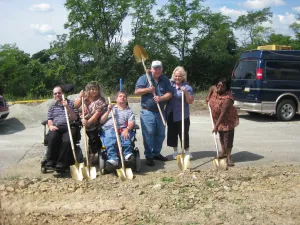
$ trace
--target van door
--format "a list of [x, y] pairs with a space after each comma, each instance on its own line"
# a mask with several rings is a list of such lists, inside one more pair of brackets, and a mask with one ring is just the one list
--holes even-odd
[[[240, 101], [255, 102], [259, 100], [258, 95], [259, 97], [258, 93], [260, 90], [258, 86], [258, 83], [256, 79], [257, 75], [259, 60], [253, 59], [242, 59], [237, 63], [235, 68], [233, 72], [232, 79], [231, 87], [233, 96], [234, 96], [235, 100]], [[262, 78], [262, 73], [261, 76]]]

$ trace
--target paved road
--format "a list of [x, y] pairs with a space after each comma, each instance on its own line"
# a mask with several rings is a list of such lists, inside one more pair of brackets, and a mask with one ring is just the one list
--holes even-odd
[[[300, 118], [298, 117], [293, 122], [280, 122], [269, 116], [258, 116], [240, 115], [240, 124], [236, 129], [234, 146], [233, 151], [233, 161], [235, 161], [237, 166], [258, 166], [282, 164], [299, 164], [300, 160], [299, 148], [300, 144], [299, 134]], [[25, 126], [18, 120], [14, 118], [9, 118], [0, 124], [0, 175], [10, 165], [18, 163], [27, 152], [40, 150], [43, 139], [43, 127], [40, 125]], [[210, 159], [216, 154], [215, 151], [213, 139], [211, 132], [211, 123], [207, 114], [191, 117], [190, 139], [191, 151], [194, 157], [191, 163], [191, 167], [200, 169], [211, 168], [211, 164]], [[166, 163], [158, 162], [155, 168], [150, 168], [143, 165], [143, 171], [149, 171], [149, 169], [156, 169], [177, 170], [178, 168], [174, 160]], [[141, 130], [139, 130], [137, 137], [138, 141], [136, 143], [141, 151], [143, 160], [143, 148]], [[162, 153], [172, 159], [172, 149], [166, 146], [165, 141]], [[138, 125], [140, 123], [137, 115]]]

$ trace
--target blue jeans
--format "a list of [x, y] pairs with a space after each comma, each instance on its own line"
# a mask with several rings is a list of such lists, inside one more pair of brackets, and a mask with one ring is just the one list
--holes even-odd
[[[112, 127], [112, 129], [108, 129], [102, 132], [101, 135], [102, 143], [106, 148], [108, 160], [115, 160], [117, 161], [119, 159], [118, 154], [119, 150], [118, 149], [117, 139], [116, 136], [115, 131]], [[134, 135], [134, 131], [129, 131], [130, 137], [126, 140], [120, 135], [121, 144], [124, 157], [129, 154], [132, 153], [133, 149], [132, 150], [131, 140]]]
[[141, 124], [143, 139], [144, 149], [144, 153], [145, 157], [149, 158], [153, 158], [153, 156], [155, 156], [159, 155], [162, 149], [163, 142], [165, 138], [165, 127], [163, 123], [159, 112], [153, 112], [146, 110], [141, 110], [140, 115]]

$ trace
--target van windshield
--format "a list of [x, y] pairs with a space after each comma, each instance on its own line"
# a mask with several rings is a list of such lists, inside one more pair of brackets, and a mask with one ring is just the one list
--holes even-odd
[[233, 79], [256, 79], [256, 75], [257, 61], [255, 60], [248, 61], [244, 60], [240, 61], [239, 62], [235, 68], [233, 76]]

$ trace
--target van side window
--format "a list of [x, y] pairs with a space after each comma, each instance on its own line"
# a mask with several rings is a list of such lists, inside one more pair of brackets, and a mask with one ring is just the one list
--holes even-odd
[[239, 62], [236, 67], [234, 71], [233, 78], [234, 79], [256, 79], [256, 73], [257, 61], [255, 60], [252, 61], [248, 60], [242, 60], [244, 61], [239, 61]]
[[266, 76], [267, 80], [293, 80], [300, 81], [300, 61], [266, 61]]

